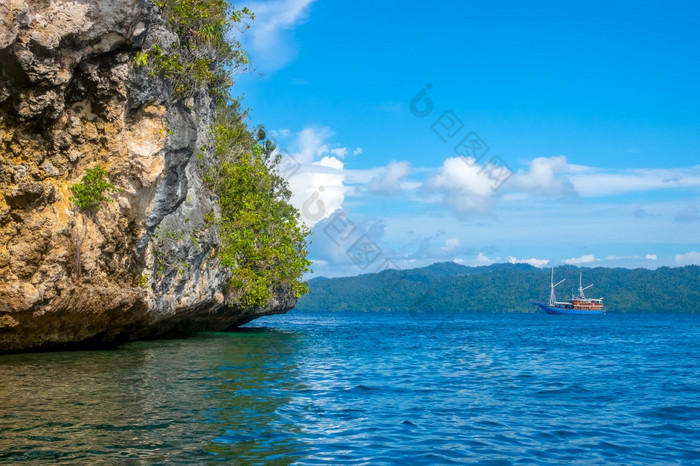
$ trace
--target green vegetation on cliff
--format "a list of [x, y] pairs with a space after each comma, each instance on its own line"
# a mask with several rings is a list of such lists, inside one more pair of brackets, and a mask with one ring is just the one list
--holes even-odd
[[[550, 271], [523, 264], [497, 264], [479, 267], [467, 267], [452, 263], [438, 263], [424, 268], [405, 270], [387, 270], [380, 273], [330, 279], [321, 277], [308, 281], [311, 293], [300, 300], [296, 308], [303, 310], [379, 312], [389, 311], [440, 312], [459, 312], [482, 311], [500, 312], [521, 311], [537, 312], [536, 308], [527, 302], [531, 299], [546, 301], [549, 295]], [[558, 298], [565, 298], [578, 288], [578, 271], [582, 270], [584, 286], [593, 282], [594, 287], [586, 293], [592, 297], [604, 297], [605, 308], [610, 312], [700, 312], [700, 266], [690, 266], [674, 268], [663, 267], [655, 270], [643, 269], [603, 268], [579, 269], [571, 265], [555, 268], [555, 278], [567, 280], [558, 289]]]
[[245, 68], [248, 63], [247, 55], [232, 33], [234, 28], [248, 29], [243, 20], [255, 18], [248, 8], [236, 8], [224, 0], [155, 1], [170, 27], [178, 36], [178, 43], [168, 44], [157, 43], [134, 55], [136, 66], [148, 66], [153, 75], [161, 75], [169, 85], [171, 100], [183, 102], [200, 89], [206, 90], [217, 102], [215, 121], [211, 129], [212, 147], [206, 147], [198, 154], [199, 166], [208, 185], [218, 197], [221, 210], [220, 217], [208, 215], [208, 219], [217, 226], [220, 233], [219, 260], [233, 273], [229, 285], [229, 298], [242, 307], [263, 306], [279, 290], [292, 293], [296, 298], [309, 291], [300, 278], [309, 268], [306, 246], [307, 229], [300, 224], [298, 211], [288, 203], [291, 195], [286, 181], [277, 172], [280, 157], [274, 154], [274, 144], [268, 140], [262, 128], [249, 128], [245, 122], [246, 112], [242, 110], [239, 101], [230, 97], [230, 89], [233, 84], [232, 74]]
[[254, 19], [253, 13], [247, 8], [237, 9], [225, 0], [182, 0], [164, 1], [156, 0], [155, 2], [171, 29], [177, 34], [178, 42], [153, 44], [147, 49], [137, 52], [134, 59], [137, 66], [148, 66], [153, 74], [162, 75], [170, 85], [171, 99], [191, 96], [199, 87], [204, 86], [217, 98], [227, 100], [230, 88], [233, 84], [232, 73], [244, 69], [248, 63], [248, 58], [239, 41], [233, 38], [232, 30], [237, 24], [246, 30], [248, 25], [242, 25], [246, 18]]
[[100, 164], [92, 169], [87, 169], [80, 182], [73, 184], [70, 188], [73, 195], [70, 200], [81, 215], [82, 225], [82, 231], [78, 226], [78, 216], [74, 216], [74, 221], [73, 238], [75, 250], [73, 264], [73, 275], [79, 278], [82, 274], [82, 267], [81, 260], [82, 246], [85, 240], [87, 233], [87, 219], [95, 220], [95, 215], [102, 202], [107, 202], [112, 200], [105, 193], [117, 191], [116, 186], [106, 180], [107, 172]]
[[71, 186], [70, 189], [73, 195], [70, 199], [77, 208], [85, 212], [93, 212], [99, 209], [99, 203], [112, 200], [104, 194], [107, 192], [116, 191], [116, 187], [105, 179], [107, 174], [103, 167], [99, 165], [86, 171], [81, 181]]
[[266, 138], [264, 130], [251, 131], [247, 129], [237, 103], [220, 106], [213, 129], [216, 163], [210, 169], [209, 181], [219, 196], [221, 209], [221, 247], [219, 256], [224, 266], [229, 266], [234, 273], [230, 284], [234, 295], [243, 306], [263, 305], [271, 296], [271, 285], [285, 288], [297, 297], [308, 292], [307, 284], [300, 282], [301, 275], [308, 270], [310, 263], [306, 258], [306, 237], [309, 231], [300, 224], [298, 211], [289, 204], [290, 192], [287, 183], [276, 170], [280, 155], [273, 155], [274, 145]]

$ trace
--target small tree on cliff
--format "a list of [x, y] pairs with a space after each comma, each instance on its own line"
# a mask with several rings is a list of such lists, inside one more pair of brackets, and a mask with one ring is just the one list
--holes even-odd
[[[73, 269], [76, 277], [80, 277], [82, 272], [81, 265], [81, 249], [87, 234], [87, 219], [95, 220], [95, 216], [101, 203], [112, 200], [104, 194], [111, 191], [116, 191], [116, 187], [112, 184], [106, 181], [106, 172], [104, 168], [99, 165], [92, 169], [88, 169], [79, 183], [74, 184], [70, 188], [73, 195], [70, 199], [74, 206], [73, 210], [74, 214], [74, 226], [73, 237], [75, 245], [74, 267]], [[78, 226], [78, 217], [77, 212], [82, 220], [82, 232]]]

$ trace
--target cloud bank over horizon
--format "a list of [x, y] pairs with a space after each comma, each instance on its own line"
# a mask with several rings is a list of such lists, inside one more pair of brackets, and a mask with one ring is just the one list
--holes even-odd
[[[296, 169], [287, 176], [292, 192], [292, 203], [300, 212], [302, 221], [314, 230], [312, 252], [316, 274], [341, 275], [365, 272], [346, 252], [348, 246], [326, 241], [328, 222], [341, 215], [367, 235], [374, 228], [372, 243], [399, 268], [409, 268], [447, 260], [467, 265], [484, 265], [497, 262], [524, 263], [539, 267], [563, 264], [586, 266], [658, 267], [664, 265], [700, 264], [700, 256], [692, 250], [692, 238], [686, 236], [687, 250], [683, 250], [683, 240], [674, 247], [656, 245], [656, 235], [667, 235], [672, 228], [692, 227], [698, 214], [694, 204], [687, 205], [688, 191], [692, 200], [700, 186], [700, 166], [625, 170], [569, 164], [565, 154], [521, 161], [515, 173], [498, 189], [494, 189], [483, 164], [459, 157], [438, 158], [434, 166], [415, 167], [407, 160], [394, 160], [385, 165], [351, 168], [356, 158], [365, 156], [354, 146], [337, 142], [333, 130], [324, 126], [308, 126], [296, 132], [285, 129], [270, 132], [277, 139], [279, 150]], [[660, 202], [652, 196], [645, 202], [644, 195], [665, 192], [671, 199]], [[574, 255], [567, 254], [582, 246], [595, 252]], [[613, 189], [608, 184], [625, 180]], [[383, 224], [380, 236], [375, 226]]]

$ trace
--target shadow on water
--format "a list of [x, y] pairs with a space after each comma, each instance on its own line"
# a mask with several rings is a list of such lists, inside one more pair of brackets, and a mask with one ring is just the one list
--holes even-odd
[[182, 337], [126, 344], [112, 350], [7, 355], [0, 358], [0, 462], [34, 462], [115, 460], [159, 462], [217, 460], [236, 460], [247, 463], [283, 458], [294, 461], [293, 453], [302, 450], [296, 425], [283, 413], [292, 393], [303, 388], [298, 375], [297, 354], [301, 339], [296, 333], [257, 328], [232, 332], [204, 333]]

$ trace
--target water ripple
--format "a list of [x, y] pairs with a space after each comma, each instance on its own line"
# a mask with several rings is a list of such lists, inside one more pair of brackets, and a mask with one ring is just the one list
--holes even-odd
[[700, 458], [700, 316], [608, 316], [598, 319], [571, 319], [542, 315], [497, 315], [483, 314], [428, 318], [416, 323], [409, 315], [290, 314], [254, 322], [253, 327], [239, 332], [199, 334], [191, 337], [129, 344], [115, 350], [3, 356], [0, 362], [0, 463], [92, 463], [149, 462], [165, 464], [222, 461], [249, 464], [486, 464], [648, 464], [693, 462]]

